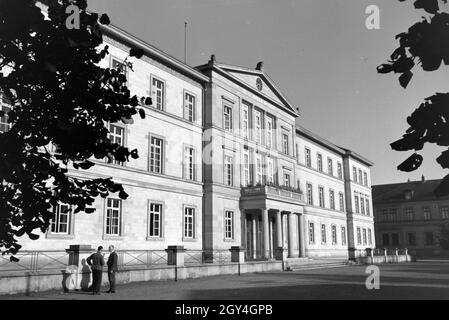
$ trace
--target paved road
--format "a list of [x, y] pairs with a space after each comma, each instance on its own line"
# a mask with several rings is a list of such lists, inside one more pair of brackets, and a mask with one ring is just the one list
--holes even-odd
[[198, 299], [211, 300], [236, 300], [245, 299], [249, 300], [333, 299], [449, 299], [449, 262], [439, 261], [413, 263], [397, 265], [380, 265], [380, 290], [366, 290], [365, 281], [368, 274], [365, 274], [366, 268], [361, 266], [346, 266], [334, 268], [296, 271], [288, 272], [276, 272], [249, 274], [238, 276], [229, 275], [187, 280], [132, 283], [117, 286], [117, 294], [108, 294], [104, 292], [108, 289], [103, 287], [103, 293], [97, 297], [83, 292], [63, 293], [56, 291], [41, 293], [32, 293], [28, 295], [0, 296], [0, 299], [74, 299], [103, 300], [109, 299], [192, 300]]

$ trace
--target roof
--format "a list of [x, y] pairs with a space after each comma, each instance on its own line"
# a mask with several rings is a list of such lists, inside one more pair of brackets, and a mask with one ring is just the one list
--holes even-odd
[[[372, 185], [372, 194], [374, 203], [383, 203], [381, 202], [390, 203], [395, 202], [418, 201], [425, 201], [434, 200], [449, 199], [449, 196], [441, 197], [437, 198], [434, 194], [434, 191], [441, 182], [441, 178], [436, 180], [412, 181], [411, 182], [391, 184], [377, 185]], [[412, 198], [406, 201], [405, 194], [408, 191], [412, 191]]]
[[209, 82], [209, 78], [197, 70], [172, 56], [125, 31], [111, 24], [109, 25], [101, 25], [102, 30], [104, 35], [106, 35], [116, 40], [133, 48], [140, 48], [144, 50], [144, 54], [166, 65], [190, 78], [200, 82]]
[[353, 151], [345, 148], [340, 147], [326, 139], [297, 124], [296, 125], [296, 132], [321, 145], [343, 156], [348, 156], [353, 158], [369, 166], [373, 166], [374, 164], [373, 162]]
[[[235, 82], [249, 91], [257, 95], [282, 109], [295, 117], [299, 116], [298, 108], [292, 104], [282, 92], [276, 84], [263, 69], [254, 69], [220, 63], [215, 61], [215, 56], [213, 55], [210, 61], [206, 64], [195, 67], [199, 71], [205, 72], [209, 70], [213, 70]], [[234, 73], [246, 74], [258, 76], [266, 83], [276, 96], [282, 103], [282, 104], [276, 101], [272, 98], [260, 92], [232, 74]]]

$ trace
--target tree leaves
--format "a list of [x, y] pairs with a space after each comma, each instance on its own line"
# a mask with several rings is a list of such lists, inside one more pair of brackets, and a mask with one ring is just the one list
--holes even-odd
[[[11, 72], [0, 76], [0, 89], [14, 105], [14, 109], [8, 112], [8, 120], [12, 126], [10, 130], [0, 135], [0, 195], [0, 248], [2, 253], [16, 253], [20, 250], [19, 237], [26, 235], [33, 240], [38, 238], [35, 229], [46, 232], [54, 215], [52, 207], [61, 202], [70, 205], [74, 212], [94, 213], [94, 209], [90, 207], [98, 197], [107, 197], [112, 193], [118, 193], [123, 200], [128, 197], [122, 186], [111, 179], [94, 178], [80, 179], [69, 175], [66, 166], [73, 165], [74, 169], [88, 170], [95, 166], [92, 157], [103, 160], [106, 156], [118, 161], [138, 158], [137, 150], [131, 150], [110, 140], [110, 125], [125, 119], [131, 124], [133, 118], [137, 113], [143, 117], [138, 97], [131, 95], [124, 70], [103, 69], [98, 63], [109, 54], [107, 45], [102, 48], [103, 41], [101, 24], [110, 24], [109, 17], [86, 11], [87, 2], [83, 0], [49, 2], [48, 21], [35, 5], [36, 0], [8, 1], [7, 6], [0, 0], [0, 62], [13, 66]], [[67, 31], [65, 7], [71, 2], [81, 9], [80, 29]], [[136, 58], [141, 57], [142, 50], [135, 50], [132, 56]], [[130, 69], [132, 62], [124, 60], [123, 65]], [[142, 101], [151, 103], [151, 99], [142, 97]]]
[[131, 57], [135, 57], [139, 59], [143, 56], [144, 52], [144, 50], [140, 48], [131, 48], [129, 54]]
[[99, 20], [100, 23], [104, 25], [108, 25], [110, 24], [110, 20], [107, 14], [102, 14]]
[[421, 166], [423, 159], [424, 158], [420, 155], [415, 153], [408, 158], [396, 168], [401, 171], [410, 172], [415, 170]]
[[405, 88], [406, 88], [410, 81], [413, 76], [413, 73], [410, 71], [406, 71], [399, 77], [399, 81], [402, 87]]

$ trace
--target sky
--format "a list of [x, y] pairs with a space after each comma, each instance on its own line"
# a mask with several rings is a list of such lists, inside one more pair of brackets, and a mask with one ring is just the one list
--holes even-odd
[[[251, 68], [255, 68], [257, 62], [264, 61], [264, 69], [293, 104], [299, 108], [301, 125], [340, 146], [353, 150], [374, 162], [371, 172], [373, 185], [419, 180], [423, 174], [426, 179], [440, 179], [449, 173], [438, 165], [434, 159], [445, 149], [432, 145], [427, 145], [422, 153], [425, 163], [417, 170], [407, 174], [395, 168], [413, 152], [394, 152], [389, 145], [403, 136], [408, 127], [406, 119], [424, 99], [438, 92], [448, 92], [448, 70], [443, 65], [438, 72], [425, 72], [415, 67], [415, 76], [405, 91], [398, 83], [398, 76], [393, 74], [381, 75], [376, 72], [376, 66], [385, 63], [398, 44], [394, 37], [421, 19], [425, 11], [413, 9], [413, 1], [401, 2], [393, 0], [115, 0], [89, 0], [89, 10], [108, 14], [114, 24], [180, 60], [184, 60], [184, 22], [187, 22], [187, 64], [194, 66], [205, 64], [214, 53], [218, 62]], [[368, 16], [365, 12], [368, 5], [376, 5], [380, 10], [380, 30], [368, 30], [364, 24]]]

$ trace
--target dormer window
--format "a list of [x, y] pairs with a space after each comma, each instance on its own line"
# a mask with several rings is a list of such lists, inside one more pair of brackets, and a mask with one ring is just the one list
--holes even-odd
[[412, 190], [406, 190], [404, 194], [406, 200], [411, 200], [414, 194], [414, 191]]

